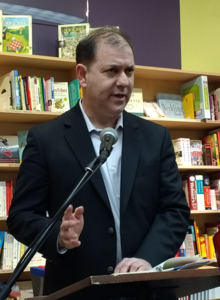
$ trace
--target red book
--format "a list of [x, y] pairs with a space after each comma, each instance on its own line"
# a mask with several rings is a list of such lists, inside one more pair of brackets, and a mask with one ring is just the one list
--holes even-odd
[[30, 84], [29, 77], [31, 76], [25, 76], [27, 77], [23, 77], [24, 82], [24, 86], [25, 92], [27, 97], [29, 110], [32, 110], [32, 104], [31, 97]]
[[196, 187], [195, 177], [193, 176], [188, 176], [187, 178], [188, 192], [189, 200], [189, 204], [190, 210], [198, 210], [197, 202]]

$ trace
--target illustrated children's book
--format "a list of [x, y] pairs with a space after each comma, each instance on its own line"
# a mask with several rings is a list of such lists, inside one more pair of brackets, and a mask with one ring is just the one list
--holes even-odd
[[21, 53], [26, 54], [32, 54], [32, 16], [22, 15], [4, 15], [3, 14], [2, 19], [3, 45], [3, 52]]
[[81, 39], [82, 39], [87, 35], [89, 34], [89, 30], [90, 26], [89, 23], [82, 23], [80, 24], [76, 24], [58, 25], [58, 39], [59, 41], [63, 40], [64, 42], [64, 46], [59, 48], [59, 57], [62, 58], [68, 58], [76, 60], [75, 59], [75, 53], [77, 45]]

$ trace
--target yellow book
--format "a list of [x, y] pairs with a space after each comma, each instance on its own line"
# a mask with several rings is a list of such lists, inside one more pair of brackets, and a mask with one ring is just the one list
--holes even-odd
[[213, 236], [211, 235], [208, 236], [209, 250], [209, 255], [211, 259], [216, 259], [216, 255], [213, 241]]
[[203, 235], [201, 238], [200, 236], [200, 242], [201, 256], [203, 257], [207, 257], [206, 250], [205, 239]]
[[195, 119], [194, 112], [194, 93], [190, 93], [182, 97], [182, 100], [184, 112], [185, 118], [190, 119]]

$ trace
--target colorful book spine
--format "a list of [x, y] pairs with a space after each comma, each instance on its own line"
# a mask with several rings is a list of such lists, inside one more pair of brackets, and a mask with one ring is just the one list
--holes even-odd
[[198, 210], [197, 198], [196, 193], [196, 187], [195, 176], [190, 176], [188, 177], [187, 178], [188, 190], [189, 200], [189, 204], [190, 210]]
[[197, 202], [198, 210], [202, 210], [201, 211], [205, 210], [204, 194], [203, 187], [203, 175], [195, 175], [196, 189], [197, 198]]
[[205, 206], [205, 210], [211, 210], [211, 204], [210, 189], [210, 179], [208, 175], [204, 175], [203, 178], [203, 186], [204, 196]]

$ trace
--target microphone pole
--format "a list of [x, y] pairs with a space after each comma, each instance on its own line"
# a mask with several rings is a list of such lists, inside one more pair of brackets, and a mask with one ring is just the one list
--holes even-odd
[[105, 160], [100, 156], [94, 159], [85, 169], [86, 172], [82, 178], [74, 189], [53, 217], [50, 222], [48, 226], [41, 231], [29, 246], [21, 258], [16, 267], [11, 277], [7, 283], [1, 283], [0, 288], [0, 300], [5, 300], [10, 293], [13, 286], [23, 271], [35, 254], [39, 249], [42, 245], [52, 230], [63, 215], [71, 200], [76, 194], [85, 184], [95, 173], [101, 166], [107, 158], [107, 156]]

